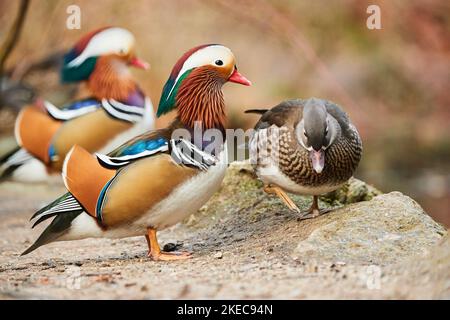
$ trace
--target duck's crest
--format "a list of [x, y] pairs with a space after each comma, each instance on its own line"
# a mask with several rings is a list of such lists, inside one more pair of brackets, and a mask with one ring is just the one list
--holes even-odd
[[211, 46], [216, 44], [206, 44], [195, 47], [184, 53], [174, 66], [168, 80], [164, 86], [157, 113], [158, 117], [162, 115], [171, 111], [175, 107], [177, 91], [181, 83], [189, 74], [191, 70], [184, 71], [183, 74], [180, 74], [186, 61], [191, 55], [200, 50], [206, 47]]

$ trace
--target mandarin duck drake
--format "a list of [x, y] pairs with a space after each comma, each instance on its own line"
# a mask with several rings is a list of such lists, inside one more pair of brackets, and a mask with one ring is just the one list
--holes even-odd
[[65, 56], [61, 72], [61, 82], [85, 82], [90, 93], [90, 97], [67, 104], [60, 109], [47, 101], [40, 101], [26, 107], [18, 115], [15, 126], [15, 136], [20, 147], [4, 157], [0, 162], [0, 178], [10, 177], [14, 180], [25, 182], [46, 180], [48, 172], [60, 172], [66, 155], [75, 143], [89, 152], [109, 152], [133, 137], [152, 129], [154, 125], [154, 113], [151, 101], [143, 92], [133, 78], [129, 70], [129, 66], [147, 69], [148, 64], [138, 59], [135, 54], [135, 37], [127, 30], [115, 27], [108, 27], [90, 33], [81, 38]]
[[[81, 239], [91, 237], [121, 238], [142, 235], [146, 237], [149, 249], [148, 255], [154, 260], [174, 260], [190, 258], [190, 252], [162, 252], [158, 244], [156, 232], [173, 225], [195, 212], [218, 190], [225, 174], [227, 163], [225, 136], [225, 105], [221, 88], [224, 83], [231, 82], [250, 85], [249, 81], [237, 71], [234, 54], [228, 48], [220, 45], [203, 45], [191, 49], [178, 60], [163, 90], [158, 109], [158, 115], [177, 109], [177, 117], [168, 127], [148, 132], [133, 139], [106, 155], [99, 154], [95, 157], [79, 146], [74, 146], [66, 158], [62, 176], [68, 192], [33, 215], [32, 219], [37, 219], [34, 226], [54, 216], [52, 221], [33, 245], [22, 254], [27, 254], [39, 247], [53, 241]], [[200, 127], [205, 138], [189, 135]], [[206, 138], [207, 132], [212, 132], [211, 138]]]
[[318, 196], [335, 190], [345, 183], [353, 174], [359, 163], [362, 153], [362, 142], [357, 130], [341, 107], [329, 101], [312, 98], [307, 100], [289, 100], [281, 103], [269, 110], [247, 110], [246, 113], [257, 113], [262, 115], [249, 142], [249, 146], [251, 161], [257, 175], [264, 184], [264, 191], [270, 194], [275, 194], [292, 210], [300, 213], [299, 209], [284, 191], [293, 193], [313, 196], [313, 202], [311, 208], [300, 217], [300, 219], [313, 218], [329, 210], [319, 211]]

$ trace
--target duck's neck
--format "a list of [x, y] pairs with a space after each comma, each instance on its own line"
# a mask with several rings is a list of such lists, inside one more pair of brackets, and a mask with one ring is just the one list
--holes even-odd
[[106, 56], [98, 58], [95, 68], [88, 80], [87, 85], [93, 96], [98, 99], [114, 99], [120, 101], [126, 101], [131, 94], [137, 90], [137, 86], [130, 72], [128, 67], [124, 62], [114, 58]]
[[190, 128], [194, 128], [197, 122], [200, 124], [203, 130], [214, 129], [218, 129], [224, 133], [226, 119], [224, 99], [221, 89], [224, 82], [218, 78], [215, 74], [203, 69], [201, 73], [194, 70], [185, 81], [181, 84], [177, 94], [176, 102], [178, 113], [178, 118], [185, 127]]

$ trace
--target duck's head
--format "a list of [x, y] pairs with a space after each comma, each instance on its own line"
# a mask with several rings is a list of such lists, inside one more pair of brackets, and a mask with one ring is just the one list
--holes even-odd
[[109, 58], [109, 61], [124, 69], [128, 66], [133, 66], [144, 69], [148, 68], [149, 64], [137, 58], [135, 54], [135, 39], [132, 33], [125, 29], [117, 27], [107, 27], [89, 33], [82, 37], [70, 51], [65, 55], [63, 65], [61, 71], [61, 78], [63, 82], [74, 82], [88, 80], [93, 72], [99, 60], [104, 57]]
[[303, 147], [308, 150], [313, 169], [319, 174], [323, 171], [325, 164], [325, 155], [326, 151], [334, 142], [338, 136], [339, 132], [339, 125], [335, 119], [328, 114], [323, 100], [311, 98], [306, 103], [303, 109], [303, 117], [297, 126], [296, 131], [298, 140]]
[[[239, 73], [237, 69], [235, 57], [230, 49], [224, 46], [217, 44], [209, 44], [195, 47], [185, 53], [178, 61], [175, 65], [163, 89], [157, 114], [159, 116], [168, 112], [177, 107], [181, 107], [183, 96], [187, 97], [183, 101], [188, 99], [189, 92], [202, 88], [206, 90], [196, 92], [204, 97], [208, 97], [220, 92], [222, 85], [227, 82], [233, 82], [248, 86], [252, 83]], [[195, 100], [193, 95], [190, 100]], [[190, 105], [195, 106], [195, 102]]]

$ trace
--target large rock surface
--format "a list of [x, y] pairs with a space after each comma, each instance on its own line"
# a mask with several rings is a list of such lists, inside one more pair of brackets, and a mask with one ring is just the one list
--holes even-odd
[[[118, 240], [94, 239], [48, 245], [25, 257], [19, 257], [19, 253], [35, 239], [40, 230], [30, 230], [28, 219], [32, 211], [64, 190], [59, 186], [26, 186], [10, 183], [0, 185], [0, 298], [332, 298], [450, 298], [450, 243], [446, 229], [431, 219], [414, 200], [397, 192], [384, 194], [356, 179], [340, 190], [322, 198], [321, 205], [336, 208], [330, 213], [315, 219], [298, 221], [296, 214], [288, 210], [276, 197], [268, 196], [262, 192], [261, 183], [254, 179], [250, 168], [243, 164], [235, 164], [230, 167], [222, 188], [199, 212], [177, 226], [160, 233], [161, 243], [173, 243], [195, 252], [192, 260], [168, 263], [149, 261], [146, 257], [146, 245], [143, 237]], [[292, 196], [301, 209], [307, 209], [311, 202], [309, 197]]]

